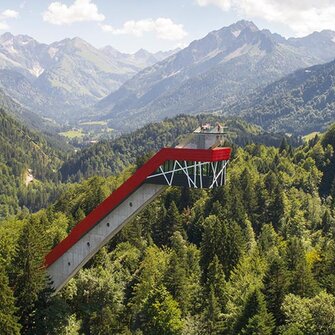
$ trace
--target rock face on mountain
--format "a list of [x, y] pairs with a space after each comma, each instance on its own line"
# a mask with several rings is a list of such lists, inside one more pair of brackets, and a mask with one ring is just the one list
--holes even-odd
[[[67, 115], [71, 111], [93, 104], [121, 86], [127, 80], [142, 69], [155, 63], [172, 53], [152, 54], [142, 49], [137, 53], [130, 55], [119, 52], [111, 47], [106, 47], [102, 49], [97, 49], [80, 38], [66, 39], [49, 45], [38, 42], [29, 36], [21, 35], [16, 36], [6, 33], [0, 36], [0, 69], [4, 71], [0, 72], [0, 86], [18, 102], [43, 115], [57, 117]], [[18, 86], [23, 90], [17, 90]]]
[[297, 134], [303, 134], [326, 129], [335, 119], [335, 61], [299, 70], [271, 84], [227, 108], [226, 113], [237, 114], [252, 122], [260, 125], [267, 130], [274, 131], [282, 131]]
[[26, 35], [21, 35], [15, 36], [9, 33], [6, 33], [0, 36], [0, 69], [14, 69], [32, 80], [40, 75], [44, 70], [49, 58], [47, 51], [47, 45], [38, 42], [32, 38]]
[[329, 61], [335, 57], [335, 32], [327, 31], [312, 34], [304, 38], [287, 39], [277, 34], [273, 34], [267, 30], [259, 30], [252, 22], [240, 21], [232, 25], [210, 33], [202, 39], [192, 42], [189, 46], [164, 60], [145, 69], [123, 84], [120, 88], [98, 103], [95, 108], [97, 113], [104, 113], [113, 127], [120, 128], [138, 126], [148, 122], [181, 113], [192, 113], [211, 110], [220, 110], [225, 106], [239, 99], [242, 94], [246, 94], [300, 68]]

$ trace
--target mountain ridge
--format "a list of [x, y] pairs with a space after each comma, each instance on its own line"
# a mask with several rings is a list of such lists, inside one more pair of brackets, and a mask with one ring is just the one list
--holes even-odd
[[317, 65], [307, 68], [298, 70], [290, 74], [243, 99], [238, 103], [229, 106], [226, 110], [226, 114], [234, 115], [238, 115], [271, 131], [282, 131], [299, 134], [304, 134], [316, 131], [323, 131], [335, 120], [335, 60], [328, 63]]
[[335, 55], [335, 44], [332, 40], [335, 36], [335, 31], [330, 37], [328, 31], [318, 33], [312, 38], [315, 42], [315, 36], [320, 36], [329, 42], [325, 52], [320, 54], [320, 45], [308, 48], [311, 44], [309, 36], [298, 39], [286, 39], [278, 34], [273, 34], [268, 30], [259, 30], [251, 21], [239, 21], [233, 25], [211, 32], [201, 39], [191, 42], [189, 46], [185, 48], [161, 62], [143, 70], [122, 85], [119, 89], [97, 103], [94, 111], [99, 114], [105, 114], [107, 119], [111, 119], [111, 127], [122, 128], [125, 121], [130, 117], [134, 120], [133, 124], [142, 125], [149, 121], [156, 120], [182, 113], [195, 113], [210, 110], [220, 109], [226, 104], [237, 98], [242, 94], [249, 93], [254, 89], [274, 81], [296, 69], [330, 61]]
[[[7, 71], [5, 80], [1, 80], [2, 88], [9, 91], [12, 97], [30, 110], [34, 110], [41, 115], [55, 118], [60, 122], [75, 110], [79, 111], [82, 107], [86, 107], [96, 102], [117, 88], [124, 82], [144, 67], [151, 65], [174, 52], [152, 54], [146, 51], [146, 55], [140, 54], [125, 54], [118, 51], [111, 53], [111, 46], [100, 49], [96, 48], [84, 40], [78, 37], [68, 38], [48, 44], [42, 43], [27, 35], [14, 35], [10, 33], [4, 33], [0, 38], [0, 70], [11, 70], [14, 78], [10, 79]], [[20, 73], [31, 85], [31, 89], [34, 93], [30, 100], [22, 96], [11, 83], [17, 76], [14, 72]], [[48, 101], [43, 107], [40, 103], [41, 100]], [[35, 99], [38, 94], [39, 98]]]

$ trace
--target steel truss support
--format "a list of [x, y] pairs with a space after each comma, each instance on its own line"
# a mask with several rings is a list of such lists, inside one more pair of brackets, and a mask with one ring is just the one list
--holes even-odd
[[163, 181], [157, 183], [170, 186], [173, 186], [177, 176], [183, 175], [188, 187], [197, 188], [212, 188], [224, 185], [226, 180], [226, 169], [229, 161], [228, 160], [212, 162], [196, 162], [179, 161], [173, 161], [173, 165], [172, 169], [162, 165], [159, 168], [155, 173], [147, 177], [146, 183], [153, 183], [158, 180]]

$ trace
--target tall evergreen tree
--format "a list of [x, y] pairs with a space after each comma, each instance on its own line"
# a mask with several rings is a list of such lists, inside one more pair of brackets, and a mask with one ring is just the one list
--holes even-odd
[[8, 335], [20, 335], [20, 326], [18, 322], [18, 318], [16, 315], [17, 309], [15, 306], [15, 301], [12, 289], [9, 286], [9, 282], [5, 269], [0, 259], [0, 330], [1, 334]]
[[182, 229], [182, 225], [181, 216], [179, 212], [175, 202], [173, 201], [172, 201], [169, 207], [166, 211], [166, 213], [164, 217], [162, 217], [158, 227], [160, 228], [159, 237], [160, 243], [164, 245], [170, 245], [170, 239], [175, 232], [177, 231], [181, 231]]
[[254, 184], [253, 177], [248, 168], [245, 168], [242, 173], [240, 179], [240, 184], [243, 202], [244, 207], [247, 213], [250, 218], [253, 218], [253, 214], [256, 208], [257, 204], [257, 199]]
[[218, 298], [215, 293], [214, 285], [210, 285], [209, 289], [209, 293], [207, 301], [207, 304], [205, 312], [205, 317], [207, 325], [206, 329], [208, 334], [217, 335], [222, 334], [224, 328], [223, 315], [221, 309], [221, 305]]
[[194, 314], [196, 311], [199, 304], [198, 299], [200, 292], [200, 279], [199, 256], [199, 251], [194, 246], [187, 243], [179, 232], [175, 232], [171, 239], [171, 243], [172, 251], [168, 267], [166, 273], [166, 278], [165, 280], [167, 288], [179, 305], [184, 318], [188, 314]]
[[256, 289], [249, 297], [244, 308], [242, 313], [235, 325], [234, 334], [249, 335], [271, 335], [274, 329], [274, 323], [273, 316], [267, 310], [265, 300], [260, 290]]
[[60, 296], [51, 296], [55, 292], [50, 288], [51, 282], [49, 286], [42, 290], [39, 294], [35, 304], [36, 311], [34, 317], [36, 321], [35, 330], [35, 334], [40, 334], [57, 335], [64, 330], [68, 323], [68, 317], [70, 316], [70, 312], [69, 307], [64, 299]]
[[281, 187], [277, 187], [275, 191], [274, 196], [271, 200], [268, 208], [268, 212], [269, 220], [272, 224], [276, 231], [278, 231], [281, 227], [281, 221], [285, 214], [285, 206], [284, 195], [283, 191]]
[[284, 136], [281, 143], [279, 150], [280, 154], [281, 153], [284, 151], [288, 151], [289, 147], [289, 145], [285, 136]]
[[310, 267], [308, 263], [307, 263], [305, 251], [302, 242], [297, 238], [291, 238], [287, 246], [286, 254], [288, 269], [290, 272], [291, 279], [290, 292], [305, 297], [313, 296], [319, 289]]
[[321, 228], [324, 234], [328, 234], [329, 233], [334, 234], [335, 232], [335, 231], [333, 231], [335, 228], [335, 221], [332, 217], [330, 213], [329, 209], [326, 209], [322, 217], [322, 221], [321, 224], [322, 224]]
[[264, 289], [263, 291], [265, 295], [268, 309], [272, 314], [275, 319], [277, 327], [278, 326], [282, 325], [284, 321], [284, 317], [281, 308], [285, 296], [288, 292], [290, 281], [289, 274], [287, 270], [284, 262], [280, 256], [276, 254], [274, 254], [271, 261], [264, 278]]
[[209, 263], [208, 271], [206, 287], [208, 293], [209, 293], [211, 288], [214, 292], [214, 293], [218, 300], [221, 310], [222, 311], [223, 311], [226, 303], [226, 297], [225, 293], [226, 285], [225, 275], [222, 264], [220, 263], [219, 259], [216, 254], [210, 264]]
[[273, 248], [277, 246], [279, 242], [279, 236], [275, 231], [272, 225], [270, 224], [265, 224], [262, 228], [261, 233], [258, 240], [258, 245], [261, 252], [265, 255], [270, 252]]
[[45, 229], [37, 216], [31, 215], [24, 226], [21, 236], [18, 242], [18, 246], [17, 255], [13, 262], [13, 266], [15, 270], [13, 279], [18, 308], [18, 313], [22, 327], [22, 334], [36, 334], [36, 303], [40, 293], [46, 286], [46, 274], [43, 265], [44, 257], [48, 249], [47, 242], [44, 229]]
[[254, 208], [252, 225], [256, 235], [258, 236], [260, 233], [264, 224], [269, 223], [267, 208], [268, 204], [268, 195], [267, 191], [264, 186], [263, 182], [259, 181], [258, 181], [255, 186], [255, 190], [257, 190], [256, 195], [256, 204], [255, 208]]
[[245, 249], [245, 243], [240, 226], [234, 221], [227, 222], [226, 220], [221, 221], [214, 214], [205, 219], [203, 239], [201, 245], [201, 261], [204, 271], [204, 275], [206, 279], [209, 265], [216, 254], [223, 266], [226, 276], [229, 277], [230, 272], [238, 262]]

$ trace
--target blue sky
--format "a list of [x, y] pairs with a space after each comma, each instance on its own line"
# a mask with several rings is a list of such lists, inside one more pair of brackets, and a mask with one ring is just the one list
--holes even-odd
[[230, 24], [240, 19], [252, 20], [260, 28], [267, 28], [288, 37], [293, 36], [303, 36], [316, 30], [329, 29], [335, 30], [335, 0], [177, 0], [162, 1], [156, 0], [62, 0], [55, 1], [43, 0], [1, 0], [0, 5], [0, 32], [9, 31], [14, 34], [27, 34], [42, 42], [48, 43], [68, 37], [78, 36], [98, 47], [109, 45], [126, 52], [134, 52], [140, 48], [144, 48], [150, 51], [167, 50], [180, 46], [185, 46], [192, 40], [201, 38], [211, 31]]

